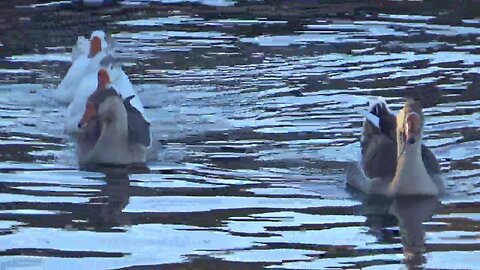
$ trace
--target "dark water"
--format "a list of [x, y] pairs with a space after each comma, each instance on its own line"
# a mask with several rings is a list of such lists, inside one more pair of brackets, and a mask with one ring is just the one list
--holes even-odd
[[[353, 2], [343, 3], [260, 1], [208, 1], [142, 4], [131, 1], [104, 9], [74, 8], [65, 2], [25, 1], [2, 3], [0, 34], [0, 269], [138, 269], [162, 267], [166, 269], [314, 269], [337, 268], [390, 269], [424, 267], [430, 269], [478, 269], [480, 264], [480, 100], [479, 52], [480, 22], [468, 7], [461, 6], [450, 10], [430, 2], [407, 4], [385, 1], [376, 6]], [[48, 97], [69, 68], [70, 50], [78, 35], [88, 36], [95, 28], [111, 32], [117, 43], [117, 53], [125, 63], [124, 67], [146, 107], [162, 146], [158, 161], [149, 163], [147, 170], [109, 168], [100, 172], [80, 171], [76, 163], [73, 141], [63, 133], [63, 108]], [[403, 96], [415, 96], [428, 104], [425, 140], [439, 159], [448, 184], [449, 195], [437, 200], [430, 198], [400, 198], [394, 201], [363, 197], [345, 188], [345, 166], [358, 158], [361, 117], [355, 110], [366, 108], [370, 96], [384, 96], [396, 111], [401, 107]]]

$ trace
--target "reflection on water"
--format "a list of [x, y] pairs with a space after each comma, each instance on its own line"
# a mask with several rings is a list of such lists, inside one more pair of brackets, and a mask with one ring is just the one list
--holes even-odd
[[[404, 196], [393, 198], [388, 198], [377, 195], [372, 195], [363, 199], [362, 212], [367, 218], [366, 223], [369, 227], [369, 233], [375, 236], [380, 241], [385, 241], [395, 243], [400, 239], [404, 257], [402, 261], [409, 269], [421, 269], [426, 266], [427, 260], [426, 255], [428, 251], [425, 234], [426, 226], [441, 207], [441, 203], [437, 197], [431, 196]], [[396, 219], [392, 221], [392, 215]]]
[[412, 267], [424, 265], [425, 259], [424, 255], [426, 251], [425, 238], [425, 229], [423, 223], [430, 221], [433, 215], [438, 208], [440, 203], [437, 197], [418, 196], [414, 197], [410, 196], [411, 197], [400, 197], [393, 200], [391, 212], [398, 219], [405, 259], [405, 263]]
[[107, 228], [111, 228], [119, 226], [127, 226], [131, 224], [129, 221], [127, 216], [122, 213], [123, 209], [128, 205], [130, 193], [130, 182], [127, 172], [110, 172], [105, 175], [106, 185], [101, 189], [102, 197], [92, 199], [91, 202], [102, 206], [98, 210], [98, 220], [93, 222], [96, 224], [95, 228], [101, 228], [100, 226]]
[[[479, 226], [480, 163], [479, 146], [479, 63], [480, 14], [470, 7], [457, 4], [385, 1], [385, 5], [371, 7], [363, 1], [343, 3], [325, 3], [317, 1], [182, 1], [155, 1], [149, 5], [129, 0], [105, 9], [73, 8], [67, 3], [26, 0], [0, 2], [0, 137], [0, 268], [39, 267], [46, 269], [118, 269], [134, 267], [256, 269], [395, 268], [476, 269], [480, 255]], [[148, 168], [78, 170], [73, 141], [63, 133], [63, 108], [50, 99], [50, 94], [68, 70], [70, 51], [78, 35], [87, 35], [96, 28], [111, 32], [117, 43], [117, 52], [152, 121], [152, 126], [162, 145], [158, 161], [147, 164]], [[356, 110], [367, 106], [369, 96], [384, 96], [396, 111], [400, 108], [403, 96], [414, 96], [426, 102], [425, 142], [437, 155], [448, 183], [449, 195], [437, 201], [429, 198], [400, 198], [394, 201], [363, 200], [344, 188], [345, 166], [358, 157], [360, 128], [363, 120]]]

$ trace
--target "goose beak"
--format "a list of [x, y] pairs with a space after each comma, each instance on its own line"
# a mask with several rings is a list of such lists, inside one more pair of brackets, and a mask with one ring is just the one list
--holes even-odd
[[90, 50], [89, 57], [93, 57], [102, 50], [102, 42], [100, 38], [95, 36], [91, 38], [90, 43]]
[[97, 111], [93, 103], [89, 102], [88, 104], [87, 102], [86, 108], [81, 120], [78, 125], [78, 128], [83, 128], [88, 125], [88, 123], [97, 117]]
[[415, 143], [420, 136], [421, 130], [421, 119], [420, 117], [417, 113], [413, 112], [408, 114], [406, 118], [405, 129], [405, 134], [406, 138], [405, 139], [408, 143], [413, 144]]

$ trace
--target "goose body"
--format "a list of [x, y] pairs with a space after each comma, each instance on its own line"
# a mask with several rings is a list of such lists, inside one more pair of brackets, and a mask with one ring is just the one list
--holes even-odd
[[78, 124], [80, 131], [77, 138], [78, 145], [78, 149], [77, 153], [80, 164], [100, 164], [123, 165], [145, 163], [148, 157], [156, 151], [154, 140], [150, 131], [150, 125], [139, 111], [130, 104], [132, 97], [124, 99], [112, 88], [108, 86], [109, 79], [101, 79], [107, 72], [103, 69], [99, 71], [99, 85], [95, 92], [88, 97], [88, 101], [81, 119]]
[[364, 122], [361, 140], [361, 161], [357, 164], [350, 167], [347, 173], [347, 183], [352, 186], [368, 194], [378, 194], [388, 196], [421, 195], [438, 195], [445, 192], [445, 185], [441, 176], [439, 163], [429, 148], [422, 144], [423, 116], [421, 105], [417, 101], [407, 100], [404, 107], [396, 117], [390, 112], [383, 101], [373, 105], [369, 112], [379, 118], [379, 126], [377, 127], [369, 121]]
[[85, 42], [89, 42], [83, 37], [79, 37], [77, 42], [77, 46], [73, 49], [72, 56], [72, 63], [66, 75], [53, 94], [53, 97], [58, 101], [62, 103], [69, 104], [72, 100], [78, 86], [87, 71], [87, 67], [89, 66], [88, 49], [88, 45], [85, 45]]

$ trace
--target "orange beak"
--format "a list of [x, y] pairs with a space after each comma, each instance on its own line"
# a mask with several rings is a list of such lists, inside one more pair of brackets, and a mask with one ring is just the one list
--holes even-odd
[[90, 51], [89, 56], [90, 58], [93, 57], [102, 50], [101, 45], [101, 39], [98, 37], [92, 37], [90, 41]]
[[108, 83], [109, 84], [111, 82], [109, 76], [108, 72], [104, 69], [100, 69], [97, 76], [98, 76], [98, 84], [97, 89], [105, 89]]
[[405, 134], [406, 138], [404, 139], [411, 144], [414, 144], [421, 131], [421, 121], [420, 116], [416, 113], [413, 112], [408, 114], [406, 119]]
[[79, 128], [82, 128], [86, 126], [91, 120], [95, 119], [97, 115], [97, 111], [93, 103], [89, 102], [88, 102], [86, 106], [86, 108], [81, 120], [78, 125]]

